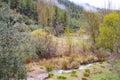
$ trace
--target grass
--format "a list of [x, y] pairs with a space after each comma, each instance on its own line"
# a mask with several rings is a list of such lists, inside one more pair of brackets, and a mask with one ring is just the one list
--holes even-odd
[[72, 71], [70, 76], [73, 77], [77, 77], [76, 71]]
[[67, 78], [64, 76], [57, 76], [57, 79], [64, 80]]
[[[45, 66], [48, 70], [49, 66], [49, 65], [55, 66], [54, 67], [54, 69], [66, 69], [64, 70], [70, 69], [74, 69], [79, 68], [80, 64], [81, 63], [86, 62], [90, 63], [89, 62], [93, 56], [87, 55], [86, 56], [83, 54], [78, 54], [80, 55], [76, 54], [72, 54], [69, 56], [55, 57], [54, 58], [46, 59], [39, 60], [37, 63], [39, 63], [40, 66]], [[48, 66], [46, 66], [47, 64]]]
[[54, 68], [54, 66], [50, 65], [46, 65], [45, 67], [48, 72], [52, 71]]
[[114, 72], [104, 72], [104, 74], [103, 72], [101, 76], [95, 76], [90, 79], [91, 80], [120, 80], [119, 76], [118, 75], [113, 73]]

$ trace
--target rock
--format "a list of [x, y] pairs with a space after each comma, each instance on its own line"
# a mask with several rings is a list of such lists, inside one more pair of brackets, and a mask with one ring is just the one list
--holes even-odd
[[44, 80], [48, 78], [48, 75], [46, 74], [42, 74], [38, 76], [38, 79], [40, 80]]

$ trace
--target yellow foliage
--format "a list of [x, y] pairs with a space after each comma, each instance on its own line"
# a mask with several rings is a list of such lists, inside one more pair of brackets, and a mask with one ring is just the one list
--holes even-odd
[[46, 35], [46, 32], [43, 31], [39, 29], [40, 30], [34, 30], [32, 33], [32, 35], [37, 36], [41, 36]]
[[53, 35], [46, 33], [48, 32], [43, 31], [40, 29], [38, 30], [34, 30], [31, 34], [36, 37], [40, 39], [44, 39], [46, 36], [50, 36], [48, 37], [53, 38]]

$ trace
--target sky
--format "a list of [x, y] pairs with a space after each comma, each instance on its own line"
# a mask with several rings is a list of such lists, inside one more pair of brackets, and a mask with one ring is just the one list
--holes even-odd
[[102, 8], [107, 8], [109, 3], [111, 5], [111, 9], [119, 9], [120, 11], [120, 0], [69, 0], [72, 1], [77, 4], [86, 3], [87, 3], [95, 7]]

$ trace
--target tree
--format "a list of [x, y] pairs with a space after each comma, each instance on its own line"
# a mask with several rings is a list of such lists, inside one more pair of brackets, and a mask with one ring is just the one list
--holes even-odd
[[119, 22], [120, 24], [120, 18], [118, 17], [120, 17], [117, 13], [113, 12], [115, 13], [111, 13], [105, 16], [102, 23], [100, 25], [100, 30], [99, 28], [100, 33], [97, 39], [98, 44], [97, 42], [97, 44], [98, 46], [106, 49], [110, 49], [112, 51], [110, 52], [117, 51], [118, 51], [119, 46], [118, 48], [119, 45], [117, 44], [119, 44], [120, 32], [120, 27]]
[[0, 16], [0, 79], [3, 80], [12, 80], [13, 78], [18, 80], [21, 79], [25, 79], [26, 77], [26, 71], [25, 66], [22, 59], [23, 59], [22, 56], [19, 46], [20, 46], [21, 39], [22, 39], [21, 35], [17, 31], [15, 27], [14, 28], [11, 20], [10, 22], [10, 16], [11, 18], [10, 11], [10, 7], [8, 5], [4, 5], [4, 6], [0, 8], [0, 13], [1, 11]]
[[58, 7], [55, 7], [54, 19], [55, 22], [58, 21], [59, 14], [58, 9]]
[[66, 10], [63, 15], [63, 19], [62, 20], [64, 28], [64, 32], [65, 30], [68, 26], [68, 18]]
[[59, 11], [58, 7], [55, 7], [54, 10], [54, 14], [53, 27], [55, 32], [54, 33], [55, 36], [58, 36], [60, 31], [60, 27], [59, 24], [60, 26], [59, 21], [59, 13], [58, 9]]
[[95, 48], [96, 40], [97, 37], [99, 33], [99, 15], [96, 13], [92, 12], [88, 12], [84, 11], [84, 15], [86, 20], [89, 27], [88, 27], [90, 35], [91, 35], [92, 43], [93, 50]]
[[37, 8], [38, 12], [38, 19], [40, 24], [44, 27], [45, 27], [49, 25], [52, 29], [53, 26], [53, 22], [54, 12], [53, 4], [52, 0], [49, 0], [48, 3], [44, 3], [46, 2], [43, 0], [38, 0]]

